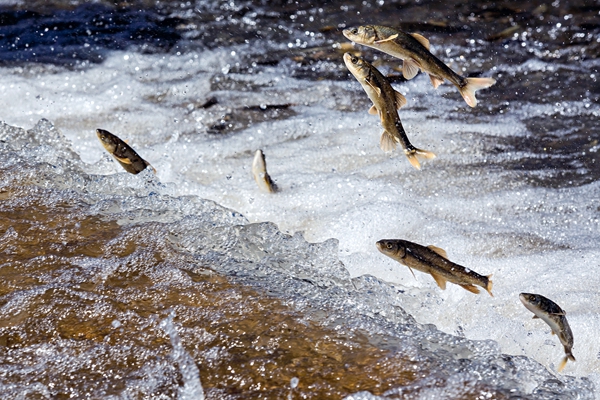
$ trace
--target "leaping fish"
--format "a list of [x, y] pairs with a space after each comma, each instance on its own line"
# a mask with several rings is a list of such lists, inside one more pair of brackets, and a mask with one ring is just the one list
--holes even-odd
[[534, 313], [533, 319], [540, 318], [550, 326], [553, 335], [556, 334], [564, 348], [565, 356], [559, 365], [556, 371], [561, 372], [564, 368], [568, 360], [576, 361], [572, 353], [572, 349], [574, 340], [572, 332], [566, 318], [566, 312], [555, 303], [549, 299], [539, 294], [521, 293], [519, 297], [524, 306], [529, 310]]
[[267, 172], [266, 165], [266, 160], [263, 152], [260, 149], [256, 151], [254, 159], [252, 165], [252, 172], [255, 180], [261, 191], [269, 193], [274, 193], [278, 191], [277, 185], [273, 182], [271, 178]]
[[409, 241], [397, 239], [384, 239], [376, 243], [378, 250], [387, 256], [409, 267], [414, 276], [413, 268], [422, 272], [430, 274], [443, 291], [446, 287], [446, 282], [450, 282], [456, 284], [473, 293], [479, 294], [480, 290], [475, 285], [482, 287], [493, 297], [491, 275], [483, 276], [469, 269], [448, 260], [446, 252], [442, 249], [431, 245], [426, 247]]
[[414, 168], [420, 169], [419, 158], [431, 159], [436, 157], [434, 153], [416, 148], [411, 144], [401, 123], [397, 110], [407, 103], [406, 99], [403, 95], [392, 88], [388, 81], [378, 70], [365, 60], [348, 53], [344, 53], [344, 62], [349, 70], [362, 86], [366, 93], [373, 103], [373, 106], [369, 109], [369, 113], [375, 115], [379, 115], [384, 131], [381, 136], [380, 143], [380, 148], [385, 151], [390, 151], [396, 148], [396, 143], [400, 143], [404, 149], [405, 154]]
[[492, 78], [467, 78], [456, 73], [429, 51], [429, 41], [421, 35], [416, 33], [407, 33], [400, 30], [388, 27], [375, 25], [367, 25], [354, 28], [350, 28], [343, 31], [344, 36], [355, 43], [371, 47], [403, 60], [402, 74], [407, 79], [411, 79], [421, 70], [428, 73], [433, 86], [437, 88], [446, 79], [456, 86], [466, 102], [471, 107], [475, 107], [477, 103], [475, 92], [493, 85], [497, 81]]
[[115, 135], [103, 129], [97, 129], [96, 132], [101, 143], [108, 153], [112, 155], [123, 168], [128, 172], [133, 174], [137, 174], [145, 169], [149, 166], [156, 174], [156, 170], [148, 162], [143, 159], [126, 143]]

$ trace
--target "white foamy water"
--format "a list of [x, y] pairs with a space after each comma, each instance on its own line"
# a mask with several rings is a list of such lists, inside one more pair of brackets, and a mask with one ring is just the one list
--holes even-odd
[[[95, 128], [104, 128], [124, 139], [158, 170], [157, 177], [171, 196], [191, 195], [211, 200], [242, 213], [250, 222], [273, 221], [282, 232], [301, 232], [309, 242], [321, 242], [333, 237], [339, 240], [339, 257], [352, 277], [371, 275], [390, 283], [398, 293], [397, 304], [422, 324], [433, 324], [442, 331], [470, 339], [495, 341], [503, 353], [528, 356], [554, 372], [564, 353], [557, 337], [550, 335], [550, 328], [524, 308], [517, 297], [520, 292], [539, 293], [553, 300], [565, 310], [575, 338], [573, 353], [577, 361], [568, 363], [563, 374], [589, 379], [600, 388], [600, 295], [596, 288], [600, 286], [598, 241], [600, 230], [599, 182], [560, 189], [534, 184], [513, 165], [539, 155], [521, 151], [495, 151], [495, 142], [530, 135], [521, 118], [555, 116], [557, 105], [517, 104], [500, 114], [475, 117], [458, 96], [441, 96], [456, 90], [448, 84], [434, 91], [425, 75], [395, 87], [409, 99], [400, 116], [413, 145], [436, 153], [438, 158], [424, 163], [420, 172], [412, 168], [401, 151], [385, 154], [378, 146], [381, 129], [377, 118], [368, 114], [368, 99], [356, 81], [308, 81], [291, 78], [284, 63], [254, 75], [227, 73], [244, 46], [182, 55], [144, 55], [128, 52], [113, 52], [104, 63], [75, 71], [53, 68], [3, 68], [0, 77], [0, 109], [5, 123], [30, 129], [43, 117], [53, 122], [86, 164], [90, 174], [127, 174], [104, 152], [96, 137]], [[474, 295], [453, 284], [441, 291], [430, 276], [410, 270], [376, 251], [376, 240], [399, 238], [446, 249], [450, 259], [483, 275], [492, 274], [494, 298], [485, 293]], [[209, 127], [223, 119], [225, 124], [246, 106], [284, 105], [294, 113], [287, 118], [255, 122], [231, 135], [208, 134]], [[273, 195], [260, 193], [250, 173], [255, 150], [263, 149], [270, 174], [281, 190]], [[581, 101], [561, 104], [564, 114], [597, 116], [598, 112]], [[479, 95], [480, 107], [486, 109], [486, 98], [494, 96], [493, 88]], [[542, 178], [554, 176], [555, 171], [547, 170], [536, 173]], [[201, 108], [211, 96], [218, 102], [210, 108]], [[129, 186], [130, 178], [117, 183]], [[518, 68], [538, 68], [527, 64]]]

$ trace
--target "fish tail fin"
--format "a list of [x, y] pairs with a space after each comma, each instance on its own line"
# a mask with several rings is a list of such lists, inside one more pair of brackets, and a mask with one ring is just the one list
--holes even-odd
[[564, 368], [566, 365], [568, 360], [575, 361], [576, 361], [575, 357], [573, 355], [570, 350], [565, 349], [565, 356], [562, 360], [557, 369], [557, 372], [561, 372]]
[[557, 372], [562, 372], [562, 371], [566, 365], [568, 360], [568, 356], [565, 356], [560, 363], [557, 369]]
[[410, 150], [405, 150], [405, 153], [408, 159], [412, 166], [419, 170], [420, 170], [420, 161], [427, 159], [432, 159], [437, 156], [432, 152], [420, 149], [414, 148]]
[[393, 151], [396, 147], [396, 141], [394, 137], [390, 132], [386, 131], [384, 131], [381, 136], [380, 141], [380, 147], [384, 152]]
[[157, 171], [148, 161], [144, 160], [143, 161], [146, 167], [148, 167], [152, 169], [154, 174], [156, 175], [157, 173]]
[[477, 100], [475, 96], [475, 91], [483, 89], [489, 87], [496, 83], [496, 80], [492, 78], [466, 78], [467, 84], [463, 87], [459, 89], [460, 92], [467, 104], [471, 107], [475, 107], [477, 104]]
[[490, 296], [494, 297], [492, 293], [493, 282], [492, 281], [490, 278], [491, 278], [492, 274], [491, 274], [487, 276], [488, 280], [488, 282], [486, 288], [485, 287], [486, 291], [490, 294]]

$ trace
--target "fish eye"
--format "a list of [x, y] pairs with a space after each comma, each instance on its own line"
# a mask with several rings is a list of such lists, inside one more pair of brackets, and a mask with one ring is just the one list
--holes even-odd
[[357, 28], [353, 28], [351, 31], [351, 33], [355, 35], [358, 34], [358, 30]]
[[392, 249], [393, 247], [394, 246], [390, 243], [387, 243], [387, 247], [388, 249]]
[[358, 58], [353, 56], [351, 59], [351, 61], [353, 64], [357, 64], [358, 60]]

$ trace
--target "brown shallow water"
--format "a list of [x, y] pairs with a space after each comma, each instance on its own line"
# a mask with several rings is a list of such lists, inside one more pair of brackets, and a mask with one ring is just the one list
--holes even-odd
[[[170, 358], [173, 348], [167, 334], [159, 325], [171, 312], [175, 313], [174, 323], [185, 348], [199, 367], [201, 381], [208, 398], [338, 398], [363, 389], [379, 395], [394, 387], [403, 386], [432, 373], [429, 367], [394, 349], [392, 338], [323, 323], [316, 315], [329, 312], [325, 309], [302, 315], [284, 301], [230, 280], [206, 267], [189, 263], [187, 269], [178, 268], [188, 260], [155, 239], [139, 237], [159, 228], [151, 224], [122, 227], [113, 220], [89, 215], [89, 206], [81, 202], [47, 205], [50, 192], [34, 187], [3, 188], [0, 215], [0, 300], [4, 310], [0, 324], [0, 363], [13, 366], [12, 374], [4, 374], [0, 380], [23, 388], [30, 387], [27, 398], [79, 398], [127, 394], [133, 398], [174, 397], [183, 381], [176, 362]], [[493, 398], [505, 398], [501, 393], [484, 385], [465, 388], [464, 398], [470, 398], [477, 393], [493, 394]], [[94, 272], [82, 266], [82, 259], [98, 260], [105, 268]], [[296, 388], [289, 385], [293, 377], [299, 379]], [[154, 376], [151, 385], [147, 374], [149, 368]], [[36, 383], [42, 384], [45, 390], [34, 390]], [[132, 385], [138, 379], [143, 385]]]

